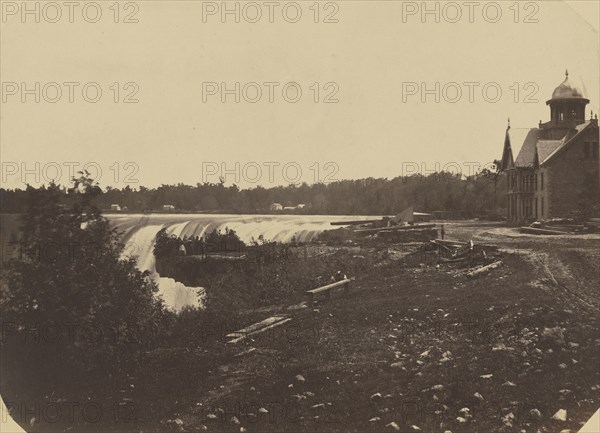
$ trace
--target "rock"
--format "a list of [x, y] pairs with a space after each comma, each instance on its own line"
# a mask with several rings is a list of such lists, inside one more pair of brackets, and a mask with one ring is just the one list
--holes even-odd
[[517, 385], [514, 383], [509, 381], [507, 381], [505, 382], [500, 386], [512, 387], [514, 387]]
[[430, 351], [428, 350], [423, 352], [419, 355], [422, 357], [426, 357], [429, 356]]
[[462, 423], [466, 423], [467, 421], [467, 419], [463, 417], [457, 417], [456, 420], [457, 422]]
[[307, 380], [301, 375], [299, 374], [295, 376], [296, 381], [302, 383], [303, 383]]
[[563, 409], [559, 409], [552, 417], [552, 419], [560, 421], [566, 421], [567, 419], [567, 411]]
[[206, 418], [209, 419], [216, 419], [217, 417], [217, 415], [210, 413], [208, 414], [207, 414]]
[[493, 350], [491, 351], [514, 351], [515, 349], [511, 347], [506, 346], [504, 343], [499, 343], [491, 349]]
[[542, 340], [546, 342], [552, 343], [556, 345], [565, 345], [564, 332], [559, 326], [552, 328], [544, 328], [542, 335]]
[[400, 431], [400, 426], [395, 422], [390, 422], [390, 423], [386, 425], [386, 427], [392, 429], [396, 431]]
[[316, 404], [310, 407], [313, 409], [324, 408], [325, 406], [325, 404], [323, 403], [319, 403], [321, 404]]
[[532, 419], [539, 420], [540, 420], [542, 416], [540, 411], [537, 409], [531, 409], [529, 413], [532, 418]]
[[315, 394], [309, 391], [306, 391], [304, 394], [309, 397], [314, 397], [315, 395]]
[[568, 366], [564, 363], [560, 363], [562, 364], [559, 364], [559, 368], [564, 369], [568, 368], [566, 367]]
[[240, 427], [240, 433], [245, 433], [247, 431], [244, 427]]
[[229, 420], [234, 424], [239, 425], [240, 423], [239, 419], [235, 416], [234, 416]]
[[374, 417], [370, 419], [369, 422], [376, 422], [381, 420], [381, 418], [379, 417]]
[[507, 427], [513, 427], [513, 424], [515, 420], [515, 417], [513, 413], [511, 412], [504, 416], [502, 419], [503, 424]]
[[436, 385], [435, 384], [432, 388], [431, 386], [431, 390], [436, 391], [442, 391], [444, 388], [444, 386], [440, 384]]
[[377, 402], [381, 401], [382, 397], [381, 393], [374, 393], [370, 398], [371, 401], [373, 402]]
[[479, 376], [484, 379], [489, 379], [494, 376], [492, 375], [494, 374], [487, 374]]
[[267, 408], [262, 407], [259, 409], [259, 413], [263, 413], [266, 414], [270, 412], [266, 409]]
[[423, 430], [419, 427], [415, 425], [411, 425], [411, 429], [414, 431], [421, 431]]
[[480, 400], [481, 401], [485, 400], [484, 399], [484, 398], [479, 392], [475, 392], [477, 393], [474, 393], [474, 397]]
[[395, 368], [402, 368], [404, 367], [403, 362], [399, 361], [397, 362], [393, 362], [395, 363], [390, 364], [390, 367]]

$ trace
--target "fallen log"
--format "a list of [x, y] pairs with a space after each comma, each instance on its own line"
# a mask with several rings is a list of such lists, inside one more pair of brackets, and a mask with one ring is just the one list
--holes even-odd
[[400, 226], [380, 227], [376, 228], [358, 229], [354, 230], [355, 233], [373, 233], [378, 232], [384, 230], [389, 232], [390, 231], [416, 230], [425, 229], [435, 228], [437, 226], [434, 224], [424, 224], [420, 225], [412, 225]]
[[226, 335], [229, 344], [233, 344], [237, 343], [250, 336], [260, 333], [277, 326], [281, 325], [290, 321], [289, 315], [278, 315], [276, 316], [270, 317], [260, 322], [251, 325], [243, 329]]
[[434, 241], [437, 243], [443, 244], [451, 246], [457, 246], [455, 247], [467, 245], [469, 243], [455, 240], [450, 240], [436, 239], [432, 241]]
[[351, 225], [371, 224], [376, 223], [382, 222], [382, 219], [376, 219], [372, 220], [362, 220], [346, 221], [342, 221], [330, 222], [330, 225], [336, 226]]
[[491, 271], [492, 270], [497, 268], [502, 265], [502, 261], [497, 261], [493, 263], [474, 270], [470, 272], [466, 273], [467, 277], [471, 278], [485, 274]]
[[548, 235], [561, 235], [568, 234], [568, 232], [559, 231], [555, 230], [544, 229], [529, 227], [521, 227], [520, 230], [521, 233], [529, 234]]

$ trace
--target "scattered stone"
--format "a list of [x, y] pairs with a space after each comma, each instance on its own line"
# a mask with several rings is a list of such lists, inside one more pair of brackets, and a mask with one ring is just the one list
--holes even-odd
[[563, 409], [559, 409], [552, 417], [552, 419], [560, 421], [566, 421], [567, 419], [567, 411]]
[[325, 404], [323, 403], [319, 403], [321, 404], [316, 404], [310, 407], [313, 409], [324, 408], [325, 406]]
[[240, 433], [245, 433], [247, 431], [244, 427], [240, 427]]
[[400, 431], [400, 426], [395, 422], [391, 422], [385, 426], [396, 431]]
[[374, 393], [370, 398], [371, 401], [373, 402], [377, 402], [381, 401], [382, 397], [381, 393]]
[[514, 387], [516, 386], [516, 384], [510, 381], [508, 381], [504, 382], [501, 386]]
[[306, 379], [301, 375], [299, 374], [295, 376], [296, 381], [302, 383], [306, 381]]
[[210, 413], [206, 415], [207, 419], [216, 419], [217, 417], [217, 415]]
[[267, 408], [262, 407], [259, 409], [259, 413], [261, 413], [266, 414], [270, 412], [266, 409]]
[[462, 423], [466, 423], [467, 421], [467, 419], [463, 417], [457, 417], [456, 420], [457, 422]]
[[369, 422], [376, 422], [381, 420], [381, 418], [379, 417], [374, 417], [370, 419]]
[[484, 399], [484, 398], [479, 392], [475, 392], [477, 393], [474, 393], [474, 397], [480, 400], [481, 401], [485, 400]]
[[414, 431], [421, 431], [423, 430], [419, 427], [415, 425], [411, 425], [411, 429]]
[[553, 343], [557, 345], [564, 345], [565, 342], [563, 330], [559, 326], [552, 328], [544, 328], [542, 334], [542, 338], [544, 341]]
[[439, 385], [433, 385], [435, 386], [431, 387], [431, 390], [436, 391], [442, 391], [444, 388], [445, 387], [441, 384], [437, 384]]
[[532, 418], [536, 420], [542, 419], [541, 418], [542, 416], [540, 411], [537, 409], [531, 409], [529, 413]]
[[235, 416], [233, 416], [230, 421], [234, 424], [239, 425], [240, 423], [239, 419]]
[[489, 379], [494, 376], [492, 375], [494, 374], [487, 374], [479, 376], [484, 379]]
[[502, 416], [502, 421], [505, 426], [509, 427], [513, 427], [514, 421], [515, 421], [515, 417], [513, 413], [511, 412], [509, 413], [503, 417]]

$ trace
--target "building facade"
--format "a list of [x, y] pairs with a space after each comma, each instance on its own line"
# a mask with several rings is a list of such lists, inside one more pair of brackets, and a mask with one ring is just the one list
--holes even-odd
[[551, 99], [546, 102], [550, 109], [550, 120], [545, 123], [540, 122], [537, 128], [511, 128], [510, 121], [505, 134], [504, 148], [500, 168], [507, 177], [508, 186], [507, 199], [507, 219], [510, 224], [525, 224], [532, 221], [576, 216], [584, 213], [599, 202], [600, 185], [599, 136], [597, 115], [590, 114], [590, 119], [586, 120], [586, 106], [590, 101], [586, 99], [581, 89], [571, 83], [567, 71], [565, 80], [554, 91]]

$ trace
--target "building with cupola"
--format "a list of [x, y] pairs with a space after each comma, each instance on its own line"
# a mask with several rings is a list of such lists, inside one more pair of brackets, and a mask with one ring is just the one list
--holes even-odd
[[581, 88], [573, 84], [567, 70], [565, 79], [554, 91], [551, 98], [546, 103], [550, 109], [550, 120], [545, 123], [539, 122], [538, 128], [511, 128], [509, 120], [505, 136], [503, 153], [501, 161], [501, 170], [507, 177], [507, 221], [511, 224], [523, 224], [534, 221], [541, 221], [557, 218], [568, 218], [588, 213], [599, 202], [600, 186], [599, 140], [598, 117], [592, 113], [586, 118], [586, 107], [589, 102]]

